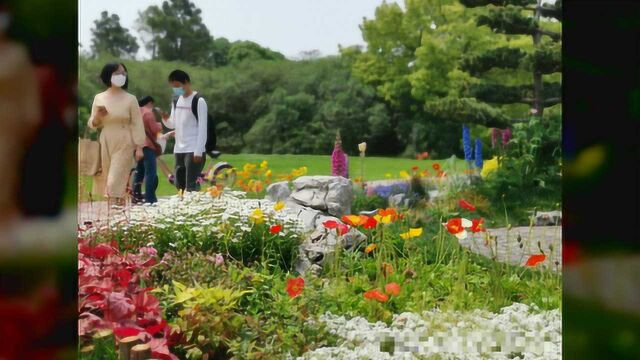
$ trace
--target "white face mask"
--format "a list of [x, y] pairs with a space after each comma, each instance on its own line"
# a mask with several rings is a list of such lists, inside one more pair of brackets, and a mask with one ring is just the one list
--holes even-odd
[[111, 81], [112, 85], [119, 87], [121, 87], [125, 84], [126, 80], [126, 75], [120, 74], [114, 74], [113, 76], [112, 74]]
[[4, 33], [8, 30], [10, 23], [10, 17], [9, 13], [5, 12], [0, 12], [0, 34], [3, 33]]

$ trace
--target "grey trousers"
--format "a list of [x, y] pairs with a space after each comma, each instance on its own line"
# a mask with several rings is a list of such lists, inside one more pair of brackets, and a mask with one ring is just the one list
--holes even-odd
[[204, 153], [200, 163], [193, 163], [193, 153], [175, 153], [175, 165], [174, 174], [176, 187], [178, 190], [195, 191], [199, 191], [201, 185], [197, 183], [198, 176], [202, 173], [206, 160], [206, 156]]

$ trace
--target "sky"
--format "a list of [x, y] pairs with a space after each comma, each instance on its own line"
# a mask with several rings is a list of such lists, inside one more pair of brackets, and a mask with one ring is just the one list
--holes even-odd
[[[364, 17], [373, 19], [376, 6], [381, 4], [383, 0], [191, 0], [202, 12], [203, 21], [214, 38], [225, 37], [231, 41], [242, 40], [249, 40], [279, 52], [292, 59], [298, 57], [302, 51], [319, 50], [322, 56], [338, 54], [338, 46], [365, 45], [359, 27]], [[79, 0], [79, 40], [83, 50], [89, 50], [91, 42], [91, 29], [103, 10], [119, 15], [121, 25], [137, 36], [133, 26], [138, 16], [138, 12], [152, 5], [161, 5], [163, 0]], [[137, 58], [148, 58], [149, 56], [138, 37], [140, 48]]]

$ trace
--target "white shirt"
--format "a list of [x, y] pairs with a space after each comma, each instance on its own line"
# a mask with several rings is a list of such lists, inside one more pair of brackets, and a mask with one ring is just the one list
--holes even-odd
[[193, 152], [195, 156], [203, 156], [207, 139], [207, 105], [204, 99], [200, 98], [197, 105], [198, 121], [193, 114], [191, 106], [193, 98], [197, 92], [193, 91], [191, 95], [185, 98], [184, 95], [179, 97], [175, 107], [171, 104], [172, 107], [170, 116], [164, 123], [169, 129], [175, 129], [175, 138], [174, 153], [189, 153]]

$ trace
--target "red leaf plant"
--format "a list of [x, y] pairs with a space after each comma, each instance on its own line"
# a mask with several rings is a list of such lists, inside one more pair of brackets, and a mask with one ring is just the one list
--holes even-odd
[[78, 273], [79, 337], [88, 339], [96, 331], [110, 328], [118, 339], [130, 336], [138, 336], [144, 342], [150, 343], [153, 357], [165, 360], [178, 360], [176, 356], [170, 352], [169, 346], [176, 344], [183, 338], [172, 333], [171, 328], [163, 318], [158, 299], [149, 292], [153, 289], [140, 287], [141, 281], [150, 282], [150, 270], [158, 261], [156, 249], [149, 247], [139, 248], [137, 253], [120, 253], [116, 243], [91, 246], [87, 239], [78, 238]]

